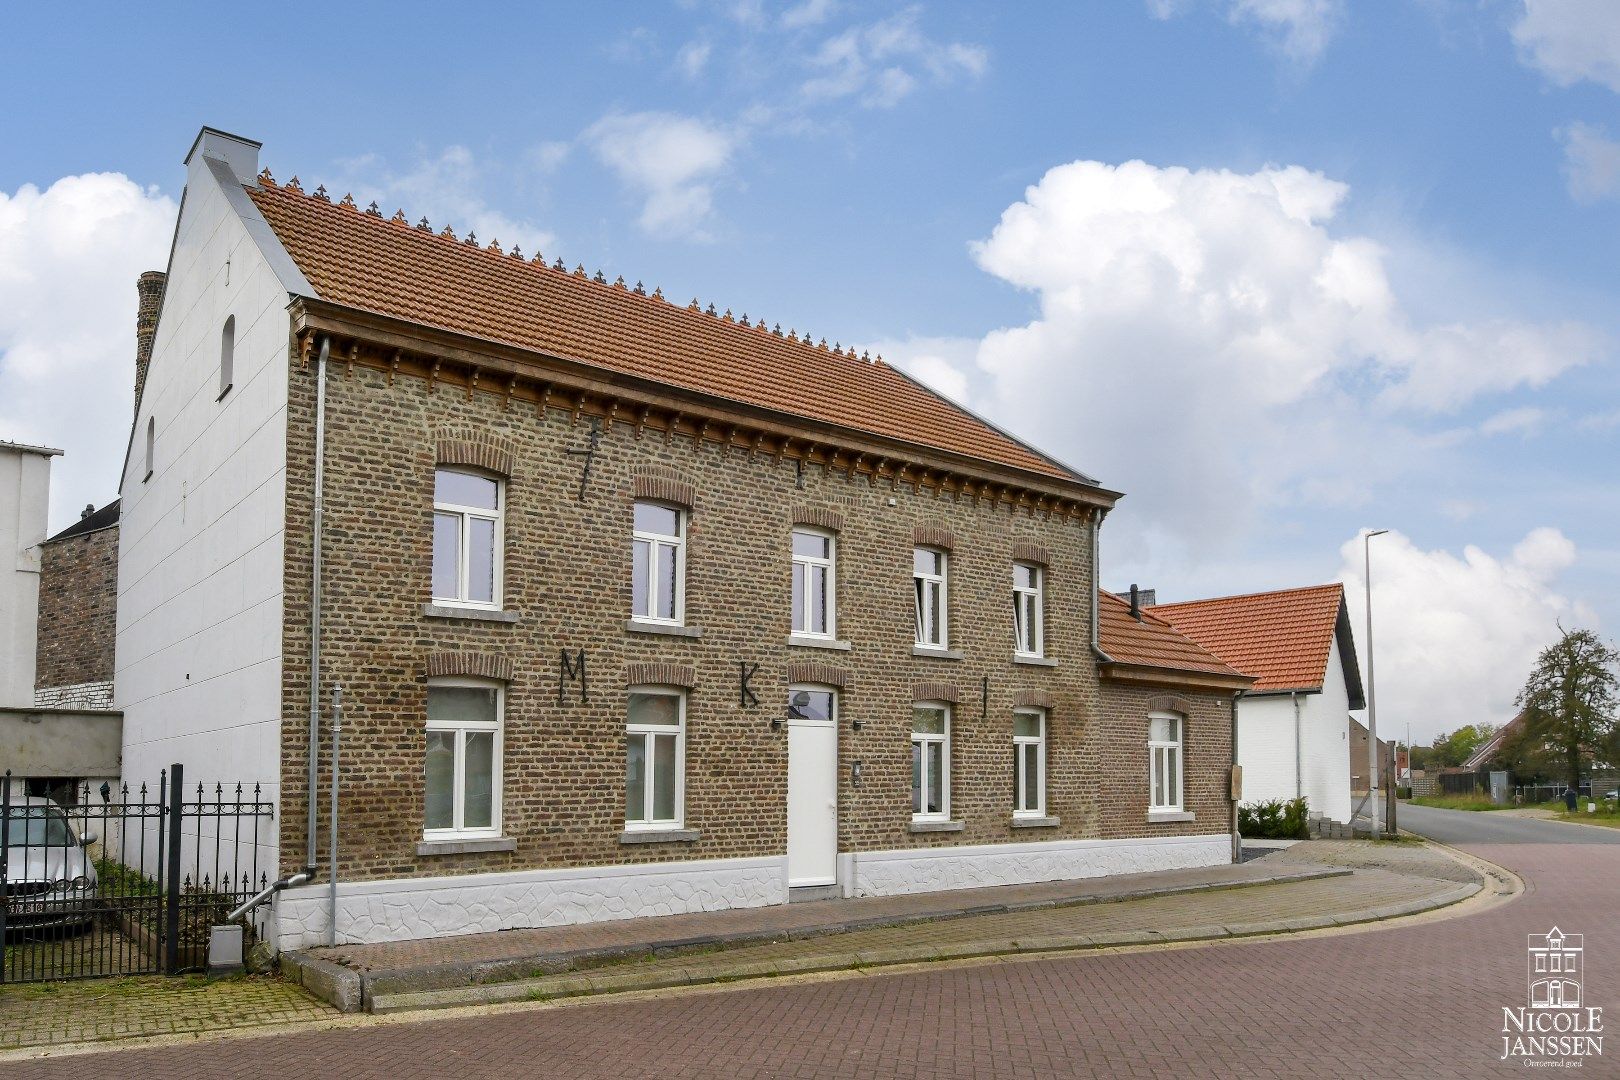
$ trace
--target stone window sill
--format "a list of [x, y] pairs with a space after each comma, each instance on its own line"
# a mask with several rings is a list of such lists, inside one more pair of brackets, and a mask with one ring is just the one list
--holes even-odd
[[789, 634], [786, 640], [787, 646], [813, 648], [836, 651], [849, 651], [853, 648], [851, 641], [795, 634]]
[[416, 855], [424, 856], [453, 855], [486, 852], [511, 852], [516, 850], [516, 842], [514, 838], [506, 837], [491, 837], [493, 838], [472, 839], [419, 840], [416, 845]]
[[631, 619], [625, 623], [626, 632], [697, 639], [702, 637], [703, 631], [701, 627], [670, 624]]
[[1014, 816], [1011, 821], [1011, 827], [1016, 828], [1028, 828], [1057, 827], [1061, 825], [1061, 818], [1054, 816]]
[[618, 841], [622, 844], [633, 844], [694, 842], [701, 838], [701, 830], [695, 829], [627, 829], [621, 833]]
[[516, 612], [507, 610], [472, 608], [436, 603], [423, 604], [421, 612], [424, 617], [445, 619], [505, 623], [516, 623], [519, 617]]
[[1013, 654], [1012, 663], [1019, 665], [1053, 668], [1058, 667], [1058, 661], [1052, 658]]
[[911, 653], [915, 657], [931, 658], [945, 660], [964, 660], [964, 652], [936, 646], [914, 645]]
[[1196, 820], [1196, 813], [1183, 811], [1167, 811], [1149, 811], [1147, 817], [1148, 823], [1192, 822]]
[[914, 820], [909, 823], [909, 831], [914, 834], [948, 832], [959, 832], [964, 830], [965, 826], [962, 821], [938, 820]]

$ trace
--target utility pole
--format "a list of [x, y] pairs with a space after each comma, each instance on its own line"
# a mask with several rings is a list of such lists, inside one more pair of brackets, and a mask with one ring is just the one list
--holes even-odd
[[1370, 530], [1364, 534], [1364, 578], [1367, 630], [1367, 666], [1368, 670], [1367, 693], [1369, 743], [1368, 747], [1369, 787], [1368, 805], [1372, 831], [1375, 836], [1379, 834], [1378, 756], [1378, 745], [1376, 721], [1376, 699], [1374, 665], [1373, 620], [1370, 568], [1370, 540], [1374, 537], [1386, 534], [1389, 529]]

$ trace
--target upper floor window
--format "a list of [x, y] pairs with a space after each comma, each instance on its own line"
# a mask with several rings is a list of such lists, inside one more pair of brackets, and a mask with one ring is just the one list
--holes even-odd
[[684, 612], [685, 515], [681, 510], [656, 503], [639, 501], [634, 504], [632, 588], [632, 614], [634, 618], [676, 624], [683, 622]]
[[1181, 810], [1183, 806], [1183, 729], [1182, 717], [1167, 713], [1152, 713], [1149, 718], [1150, 786], [1150, 810]]
[[924, 703], [914, 706], [912, 732], [912, 790], [913, 818], [920, 820], [942, 820], [949, 817], [949, 780], [950, 764], [949, 741], [949, 706], [942, 703]]
[[1043, 604], [1044, 570], [1036, 564], [1017, 562], [1013, 564], [1013, 616], [1015, 639], [1015, 652], [1020, 655], [1039, 657], [1044, 653], [1043, 626], [1044, 617]]
[[1045, 710], [1031, 708], [1015, 710], [1013, 718], [1014, 768], [1015, 793], [1014, 816], [1040, 817], [1045, 815], [1046, 719]]
[[142, 482], [150, 479], [153, 474], [155, 445], [155, 417], [149, 417], [148, 423], [145, 434], [145, 469]]
[[428, 684], [425, 771], [425, 839], [498, 835], [500, 830], [501, 734], [504, 695], [500, 684], [468, 679], [442, 679]]
[[947, 645], [946, 573], [948, 557], [943, 551], [919, 546], [914, 551], [915, 640], [917, 645], [943, 647]]
[[235, 320], [233, 314], [225, 320], [221, 335], [218, 400], [223, 398], [233, 386], [235, 335]]
[[502, 567], [503, 482], [478, 473], [443, 468], [436, 470], [434, 504], [433, 561], [433, 600], [470, 606], [493, 608], [500, 607]]
[[677, 690], [658, 688], [637, 688], [630, 691], [627, 728], [626, 783], [626, 828], [678, 828], [682, 823], [685, 695]]
[[792, 633], [831, 638], [835, 633], [835, 575], [836, 541], [831, 534], [807, 529], [795, 529], [792, 534]]

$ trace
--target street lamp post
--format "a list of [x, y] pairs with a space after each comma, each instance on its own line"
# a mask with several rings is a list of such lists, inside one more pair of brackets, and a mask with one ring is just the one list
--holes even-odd
[[1368, 803], [1372, 831], [1375, 836], [1379, 834], [1378, 749], [1376, 718], [1376, 706], [1370, 566], [1370, 540], [1374, 537], [1385, 534], [1390, 530], [1380, 529], [1364, 532], [1364, 578], [1367, 630], [1367, 659], [1368, 677], [1367, 681], [1369, 790]]

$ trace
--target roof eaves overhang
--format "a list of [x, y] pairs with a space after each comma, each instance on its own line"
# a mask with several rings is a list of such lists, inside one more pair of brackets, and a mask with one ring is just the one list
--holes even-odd
[[381, 347], [483, 369], [510, 378], [564, 382], [600, 395], [620, 398], [632, 404], [643, 400], [674, 401], [690, 405], [695, 412], [716, 414], [728, 422], [791, 430], [793, 438], [808, 441], [819, 439], [879, 459], [901, 459], [995, 484], [1007, 485], [1105, 510], [1111, 508], [1124, 494], [1075, 479], [1017, 468], [924, 444], [910, 442], [613, 370], [578, 358], [555, 355], [308, 296], [295, 296], [288, 306], [294, 340], [314, 330]]
[[1230, 692], [1249, 689], [1254, 681], [1251, 677], [1240, 675], [1127, 663], [1115, 660], [1099, 664], [1099, 678], [1112, 682], [1185, 688]]
[[1359, 663], [1349, 617], [1347, 604], [1341, 595], [1335, 625], [1335, 635], [1341, 662], [1341, 666], [1351, 709], [1358, 710], [1366, 708], [1365, 693], [1359, 669]]

